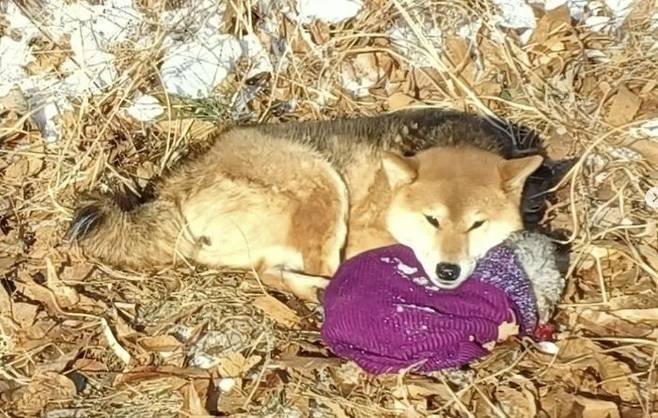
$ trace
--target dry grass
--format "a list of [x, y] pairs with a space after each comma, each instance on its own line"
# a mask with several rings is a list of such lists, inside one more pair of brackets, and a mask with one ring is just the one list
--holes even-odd
[[[655, 210], [644, 204], [644, 192], [658, 181], [658, 144], [630, 135], [646, 120], [658, 116], [658, 53], [650, 23], [652, 1], [638, 1], [627, 22], [617, 34], [600, 34], [562, 20], [558, 13], [540, 17], [534, 37], [524, 46], [513, 31], [499, 29], [490, 22], [495, 8], [487, 1], [433, 2], [413, 5], [403, 0], [372, 0], [356, 19], [333, 27], [318, 22], [305, 28], [280, 18], [287, 67], [278, 66], [270, 78], [246, 80], [247, 65], [241, 65], [212, 100], [184, 101], [165, 94], [157, 71], [162, 49], [141, 50], [128, 42], [117, 47], [118, 69], [128, 83], [97, 97], [80, 100], [62, 120], [62, 139], [45, 146], [28, 114], [15, 105], [2, 113], [0, 144], [0, 275], [0, 410], [5, 416], [98, 417], [130, 417], [220, 414], [239, 416], [433, 416], [656, 417], [658, 413], [658, 259]], [[558, 189], [559, 202], [550, 208], [544, 221], [554, 229], [566, 229], [573, 252], [567, 288], [557, 315], [559, 354], [548, 355], [528, 340], [510, 342], [473, 367], [473, 372], [460, 381], [442, 374], [371, 377], [331, 357], [318, 338], [318, 311], [277, 294], [289, 307], [279, 307], [251, 273], [182, 268], [149, 275], [119, 271], [88, 263], [62, 241], [77, 193], [99, 187], [140, 188], [189, 149], [201, 145], [211, 125], [246, 119], [262, 121], [316, 119], [387, 111], [408, 104], [448, 107], [503, 117], [536, 130], [546, 140], [553, 158], [580, 157]], [[165, 119], [153, 124], [139, 124], [119, 111], [138, 89], [155, 95], [168, 106]], [[367, 97], [355, 98], [340, 86], [341, 70], [360, 56], [369, 75], [383, 69]], [[394, 21], [405, 22], [418, 37], [417, 47], [429, 66], [412, 70], [409, 54], [395, 49], [385, 33]], [[248, 1], [231, 2], [225, 30], [238, 34], [258, 29]], [[454, 34], [456, 26], [475, 18], [484, 21], [473, 46]], [[67, 53], [67, 47], [44, 35], [44, 57]], [[424, 24], [443, 28], [443, 52], [435, 49]], [[245, 106], [235, 106], [247, 91], [252, 97]], [[165, 8], [165, 2], [153, 1], [148, 6]]]

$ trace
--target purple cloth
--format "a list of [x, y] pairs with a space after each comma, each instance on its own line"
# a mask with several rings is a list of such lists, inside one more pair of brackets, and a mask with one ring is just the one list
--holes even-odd
[[533, 332], [537, 322], [536, 304], [530, 285], [511, 248], [501, 245], [494, 248], [479, 262], [474, 273], [458, 288], [450, 290], [440, 289], [432, 285], [410, 248], [402, 245], [394, 245], [365, 252], [345, 261], [336, 272], [324, 294], [325, 319], [322, 326], [321, 335], [325, 343], [336, 355], [353, 360], [366, 371], [373, 373], [393, 373], [404, 368], [424, 372], [462, 366], [490, 352], [481, 345], [497, 339], [499, 325], [504, 322], [518, 321], [521, 335], [527, 335]]

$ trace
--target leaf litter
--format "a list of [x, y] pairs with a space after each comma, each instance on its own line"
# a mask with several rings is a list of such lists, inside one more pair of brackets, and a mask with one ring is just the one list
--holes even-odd
[[[0, 293], [0, 409], [10, 416], [80, 417], [213, 416], [365, 416], [656, 417], [658, 413], [658, 374], [655, 369], [658, 346], [658, 247], [656, 210], [645, 203], [644, 193], [658, 181], [658, 53], [655, 36], [655, 1], [486, 1], [428, 2], [393, 0], [326, 2], [214, 2], [123, 0], [61, 3], [47, 0], [41, 9], [26, 1], [2, 7], [0, 47], [4, 59], [0, 65]], [[350, 362], [335, 358], [320, 341], [321, 309], [264, 288], [252, 272], [182, 268], [150, 273], [121, 271], [87, 262], [62, 239], [78, 192], [96, 188], [143, 191], [148, 182], [186, 153], [202, 147], [213, 125], [255, 121], [326, 119], [340, 115], [369, 114], [417, 106], [434, 106], [502, 116], [531, 128], [547, 140], [552, 158], [579, 158], [558, 189], [559, 201], [551, 204], [543, 223], [566, 231], [572, 254], [567, 287], [555, 317], [555, 340], [539, 343], [511, 338], [465, 372], [369, 377]], [[93, 18], [102, 11], [126, 24], [124, 32], [108, 18]], [[104, 32], [88, 45], [81, 41], [96, 31]], [[205, 67], [198, 58], [207, 56], [216, 68]], [[78, 27], [80, 38], [65, 35]]]

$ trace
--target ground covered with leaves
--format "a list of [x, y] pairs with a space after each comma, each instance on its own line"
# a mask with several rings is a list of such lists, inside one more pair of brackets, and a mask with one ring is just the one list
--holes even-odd
[[[0, 24], [0, 91], [0, 307], [0, 411], [4, 416], [89, 417], [249, 416], [564, 417], [658, 417], [658, 272], [657, 213], [646, 193], [658, 180], [658, 7], [652, 0], [589, 2], [458, 1], [348, 0], [319, 2], [115, 0], [53, 1], [3, 3]], [[348, 362], [336, 358], [321, 344], [318, 328], [322, 317], [319, 309], [263, 287], [251, 273], [183, 267], [150, 274], [117, 270], [87, 261], [63, 239], [79, 192], [124, 188], [142, 192], [149, 182], [188, 151], [201, 146], [213, 126], [252, 121], [320, 120], [342, 115], [373, 114], [413, 106], [434, 106], [499, 116], [534, 129], [544, 140], [553, 159], [575, 157], [579, 160], [556, 189], [558, 197], [542, 221], [553, 229], [565, 230], [572, 252], [566, 290], [554, 320], [558, 330], [551, 344], [516, 338], [499, 347], [460, 380], [444, 374], [369, 376]]]

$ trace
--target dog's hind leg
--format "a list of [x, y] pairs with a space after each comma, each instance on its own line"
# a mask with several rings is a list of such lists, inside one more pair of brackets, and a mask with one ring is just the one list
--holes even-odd
[[280, 268], [271, 268], [259, 273], [259, 277], [265, 285], [278, 290], [291, 293], [303, 300], [311, 302], [320, 302], [319, 294], [321, 294], [329, 283], [329, 279], [325, 277], [306, 274], [292, 271]]

